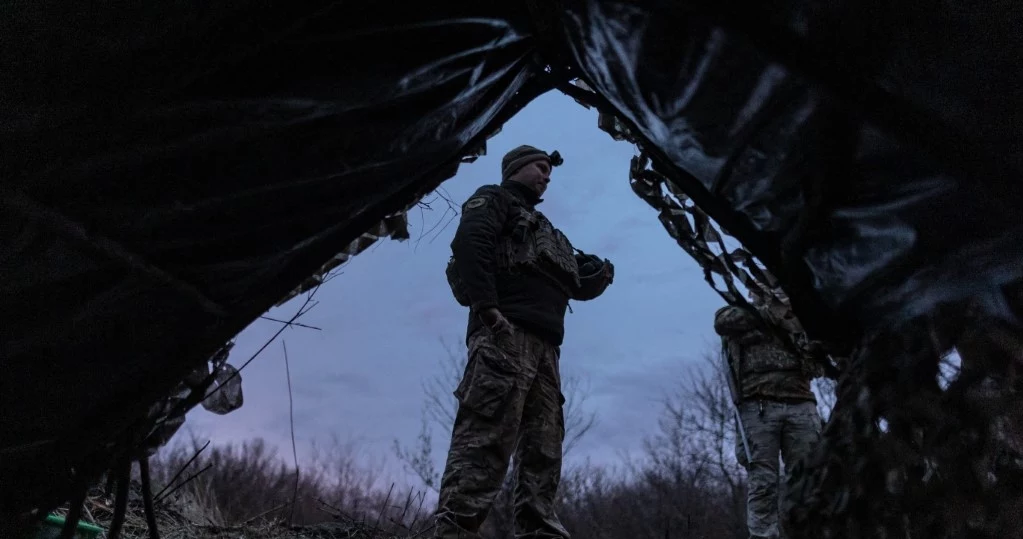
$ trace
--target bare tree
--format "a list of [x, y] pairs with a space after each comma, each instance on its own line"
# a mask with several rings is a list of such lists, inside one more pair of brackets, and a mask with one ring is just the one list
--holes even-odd
[[625, 464], [625, 471], [616, 473], [602, 468], [585, 467], [568, 472], [561, 495], [559, 514], [567, 528], [575, 536], [597, 539], [628, 537], [639, 539], [660, 539], [666, 537], [710, 537], [728, 539], [745, 537], [745, 475], [735, 458], [735, 427], [727, 385], [713, 351], [702, 355], [699, 362], [684, 369], [682, 379], [664, 398], [658, 432], [646, 438], [643, 458]]
[[[710, 346], [696, 361], [685, 366], [678, 384], [664, 396], [658, 431], [645, 440], [643, 455], [617, 470], [586, 464], [565, 470], [558, 503], [559, 517], [573, 536], [597, 539], [687, 537], [742, 538], [746, 536], [746, 475], [736, 458], [736, 425], [725, 374], [716, 349]], [[417, 451], [402, 451], [396, 443], [400, 458], [434, 490], [440, 480], [429, 451], [431, 426], [441, 425], [448, 432], [457, 404], [451, 393], [466, 366], [465, 355], [450, 351], [438, 375], [424, 385], [428, 397]], [[481, 532], [488, 539], [509, 539], [513, 522], [511, 481], [508, 477]], [[593, 420], [581, 411], [578, 397], [586, 391], [566, 380], [566, 430], [573, 431], [571, 416], [585, 419], [577, 431], [584, 434]], [[833, 382], [819, 379], [814, 386], [821, 405], [828, 411], [833, 400]]]
[[[401, 489], [395, 492], [380, 480], [384, 462], [370, 464], [354, 442], [343, 442], [335, 436], [325, 445], [315, 445], [313, 458], [304, 466], [298, 481], [291, 459], [280, 458], [272, 445], [258, 438], [238, 444], [214, 445], [205, 450], [193, 437], [192, 443], [174, 443], [161, 449], [150, 461], [152, 477], [157, 490], [163, 493], [157, 508], [171, 508], [196, 525], [234, 526], [279, 521], [305, 525], [336, 521], [340, 515], [350, 520], [385, 522], [388, 529], [400, 530], [405, 537], [407, 529], [423, 521], [415, 493]], [[408, 506], [401, 506], [402, 500], [411, 500]], [[183, 525], [176, 517], [174, 525]]]
[[592, 429], [596, 421], [596, 416], [594, 412], [588, 412], [584, 405], [590, 394], [589, 379], [573, 376], [567, 376], [562, 381], [562, 392], [567, 399], [564, 406], [565, 428], [565, 437], [563, 445], [563, 455], [569, 455], [585, 435]]
[[666, 397], [658, 434], [647, 440], [645, 444], [648, 456], [656, 468], [669, 475], [675, 484], [684, 483], [687, 489], [709, 489], [727, 497], [727, 519], [723, 514], [723, 520], [735, 522], [733, 517], [744, 512], [745, 474], [735, 457], [737, 431], [726, 376], [716, 351], [710, 350], [702, 354], [698, 364], [686, 370], [686, 375], [677, 392]]
[[[435, 491], [439, 489], [441, 470], [434, 464], [432, 447], [434, 427], [439, 427], [442, 432], [449, 432], [454, 422], [458, 404], [453, 392], [464, 374], [469, 358], [463, 347], [440, 340], [447, 353], [439, 363], [439, 372], [423, 382], [425, 398], [421, 429], [414, 446], [408, 448], [395, 439], [394, 450], [399, 459], [404, 462], [407, 470], [419, 477], [425, 486]], [[562, 453], [568, 455], [595, 424], [595, 413], [586, 411], [584, 404], [589, 395], [589, 385], [582, 379], [568, 375], [562, 381], [562, 392], [565, 396], [565, 440]]]

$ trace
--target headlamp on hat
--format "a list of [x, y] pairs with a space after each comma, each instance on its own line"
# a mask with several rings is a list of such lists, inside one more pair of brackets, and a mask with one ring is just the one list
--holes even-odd
[[552, 167], [556, 167], [561, 165], [564, 161], [559, 151], [556, 150], [548, 156]]
[[521, 168], [535, 161], [542, 160], [549, 162], [552, 167], [560, 166], [564, 161], [560, 153], [557, 150], [549, 154], [537, 148], [527, 145], [522, 145], [513, 149], [506, 154], [502, 160], [502, 179], [506, 180], [516, 173]]

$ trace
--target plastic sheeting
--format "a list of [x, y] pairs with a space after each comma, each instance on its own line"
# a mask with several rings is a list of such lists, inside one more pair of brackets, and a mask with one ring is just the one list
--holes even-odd
[[[794, 351], [820, 363], [826, 374], [833, 378], [837, 377], [843, 358], [829, 358], [825, 343], [811, 340], [790, 307], [788, 298], [778, 287], [777, 279], [758, 264], [751, 253], [740, 248], [729, 251], [724, 241], [725, 234], [716, 228], [709, 217], [660, 173], [648, 168], [649, 160], [643, 153], [632, 158], [629, 177], [630, 185], [635, 193], [654, 209], [658, 210], [658, 217], [667, 232], [686, 253], [692, 257], [703, 270], [705, 280], [728, 304], [746, 307], [753, 307], [744, 296], [756, 294], [764, 307], [757, 310], [766, 327]], [[615, 138], [631, 139], [628, 133], [614, 128], [619, 122], [602, 118], [601, 122]]]
[[403, 241], [409, 238], [407, 209], [387, 217], [347, 245], [342, 251], [336, 254], [330, 259], [315, 273], [278, 301], [274, 306], [280, 306], [297, 296], [315, 288], [322, 284], [332, 276], [331, 272], [348, 262], [352, 257], [360, 254], [383, 237], [389, 237], [398, 241]]
[[[661, 173], [755, 254], [782, 283], [809, 334], [851, 346], [863, 343], [860, 367], [895, 349], [877, 344], [877, 330], [898, 327], [946, 302], [969, 298], [984, 315], [1005, 319], [1013, 302], [1001, 295], [1001, 285], [1020, 279], [1023, 221], [1012, 217], [1023, 201], [1019, 179], [1022, 168], [1019, 9], [994, 1], [969, 6], [829, 2], [821, 5], [776, 1], [756, 5], [581, 0], [548, 3], [229, 3], [199, 6], [169, 3], [70, 12], [54, 1], [12, 5], [2, 25], [0, 117], [0, 288], [4, 305], [0, 328], [0, 434], [0, 511], [48, 505], [69, 497], [78, 478], [98, 474], [112, 443], [131, 444], [134, 422], [222, 344], [367, 230], [436, 187], [508, 117], [545, 88], [579, 75], [594, 92], [586, 98], [627, 123]], [[854, 489], [850, 496], [866, 499], [873, 491]]]
[[870, 329], [926, 312], [941, 302], [969, 296], [979, 289], [1020, 278], [1022, 250], [1013, 248], [1023, 236], [1023, 221], [1013, 217], [1023, 196], [1019, 180], [1023, 167], [1023, 99], [1015, 89], [1022, 77], [1016, 63], [1023, 46], [1018, 28], [1023, 13], [1001, 2], [981, 3], [968, 13], [950, 6], [916, 11], [907, 2], [876, 11], [854, 2], [814, 6], [793, 2], [771, 2], [737, 9], [729, 3], [706, 6], [654, 2], [642, 5], [631, 2], [591, 1], [571, 3], [563, 19], [567, 45], [588, 83], [659, 155], [659, 163], [692, 199], [749, 247], [783, 282], [812, 331], [838, 339], [856, 338], [851, 328]]
[[[852, 354], [822, 443], [809, 462], [795, 465], [789, 483], [785, 524], [790, 537], [1020, 537], [1023, 473], [1023, 406], [1019, 395], [1023, 348], [1018, 347], [1023, 306], [1020, 293], [1023, 221], [1014, 216], [1021, 203], [1021, 96], [1015, 89], [1023, 75], [1015, 66], [1023, 49], [1018, 27], [1023, 13], [1007, 4], [972, 5], [969, 12], [947, 4], [914, 11], [909, 5], [766, 3], [739, 13], [728, 3], [712, 7], [591, 1], [571, 4], [564, 19], [568, 46], [594, 96], [573, 92], [609, 109], [655, 160], [655, 167], [762, 260], [783, 285], [810, 334]], [[941, 358], [954, 346], [971, 352], [950, 383], [939, 384]]]
[[141, 443], [147, 457], [153, 454], [170, 440], [185, 423], [187, 413], [198, 403], [206, 410], [219, 415], [225, 415], [241, 407], [244, 402], [241, 372], [226, 361], [234, 344], [232, 341], [219, 350], [210, 360], [208, 365], [202, 365], [194, 370], [173, 390], [169, 396], [151, 407], [147, 419], [153, 425]]
[[0, 71], [4, 72], [0, 114], [0, 263], [2, 370], [0, 381], [0, 511], [48, 504], [69, 497], [73, 472], [88, 475], [108, 455], [107, 445], [140, 435], [130, 429], [195, 366], [385, 216], [401, 210], [455, 173], [459, 160], [539, 90], [530, 80], [533, 46], [525, 10], [517, 5], [462, 2], [415, 6], [403, 2], [335, 3], [238, 2], [204, 5], [175, 2], [68, 11], [63, 3], [42, 1], [8, 5], [1, 30]]

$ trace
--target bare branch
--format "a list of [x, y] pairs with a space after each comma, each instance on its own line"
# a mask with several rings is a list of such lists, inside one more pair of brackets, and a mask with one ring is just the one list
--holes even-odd
[[564, 412], [565, 422], [565, 439], [563, 445], [563, 455], [568, 455], [596, 424], [596, 412], [587, 412], [583, 406], [589, 397], [590, 391], [589, 381], [572, 376], [562, 379], [562, 392], [566, 399]]
[[403, 463], [406, 470], [416, 475], [425, 487], [439, 493], [440, 474], [436, 468], [433, 459], [432, 435], [429, 420], [424, 413], [421, 422], [421, 427], [415, 447], [410, 449], [402, 446], [398, 440], [394, 440], [393, 447], [395, 454]]
[[[460, 206], [453, 201], [450, 196], [443, 187], [439, 187], [434, 191], [432, 200], [419, 203], [421, 218], [421, 225], [424, 230], [417, 239], [415, 245], [414, 250], [416, 250], [424, 237], [432, 233], [434, 234], [430, 241], [431, 244], [447, 227], [453, 220], [459, 217], [460, 213]], [[444, 210], [435, 224], [426, 230], [424, 210], [434, 210], [433, 205], [438, 198], [445, 203]]]
[[321, 328], [292, 321], [292, 322], [287, 321], [278, 319], [263, 315], [260, 319], [276, 322], [288, 325], [293, 326], [322, 331], [322, 328]]
[[286, 374], [289, 402], [289, 423], [291, 440], [293, 452], [293, 460], [295, 469], [294, 474], [295, 476], [293, 494], [291, 500], [291, 506], [289, 516], [289, 524], [294, 524], [295, 509], [297, 505], [298, 493], [300, 477], [300, 469], [298, 461], [296, 440], [295, 435], [293, 395], [290, 373], [290, 366], [286, 344], [286, 341], [282, 341], [283, 354], [286, 370]]

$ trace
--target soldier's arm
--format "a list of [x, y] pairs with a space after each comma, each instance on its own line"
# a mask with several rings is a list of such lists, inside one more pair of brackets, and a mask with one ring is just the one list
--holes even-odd
[[477, 191], [462, 207], [462, 216], [451, 245], [456, 267], [475, 312], [481, 312], [486, 309], [499, 307], [494, 275], [495, 265], [495, 250], [501, 230], [507, 218], [508, 206], [504, 198], [492, 188], [484, 187]]
[[719, 335], [726, 336], [734, 336], [747, 333], [757, 328], [755, 315], [741, 308], [730, 305], [716, 311], [714, 322], [714, 329]]

